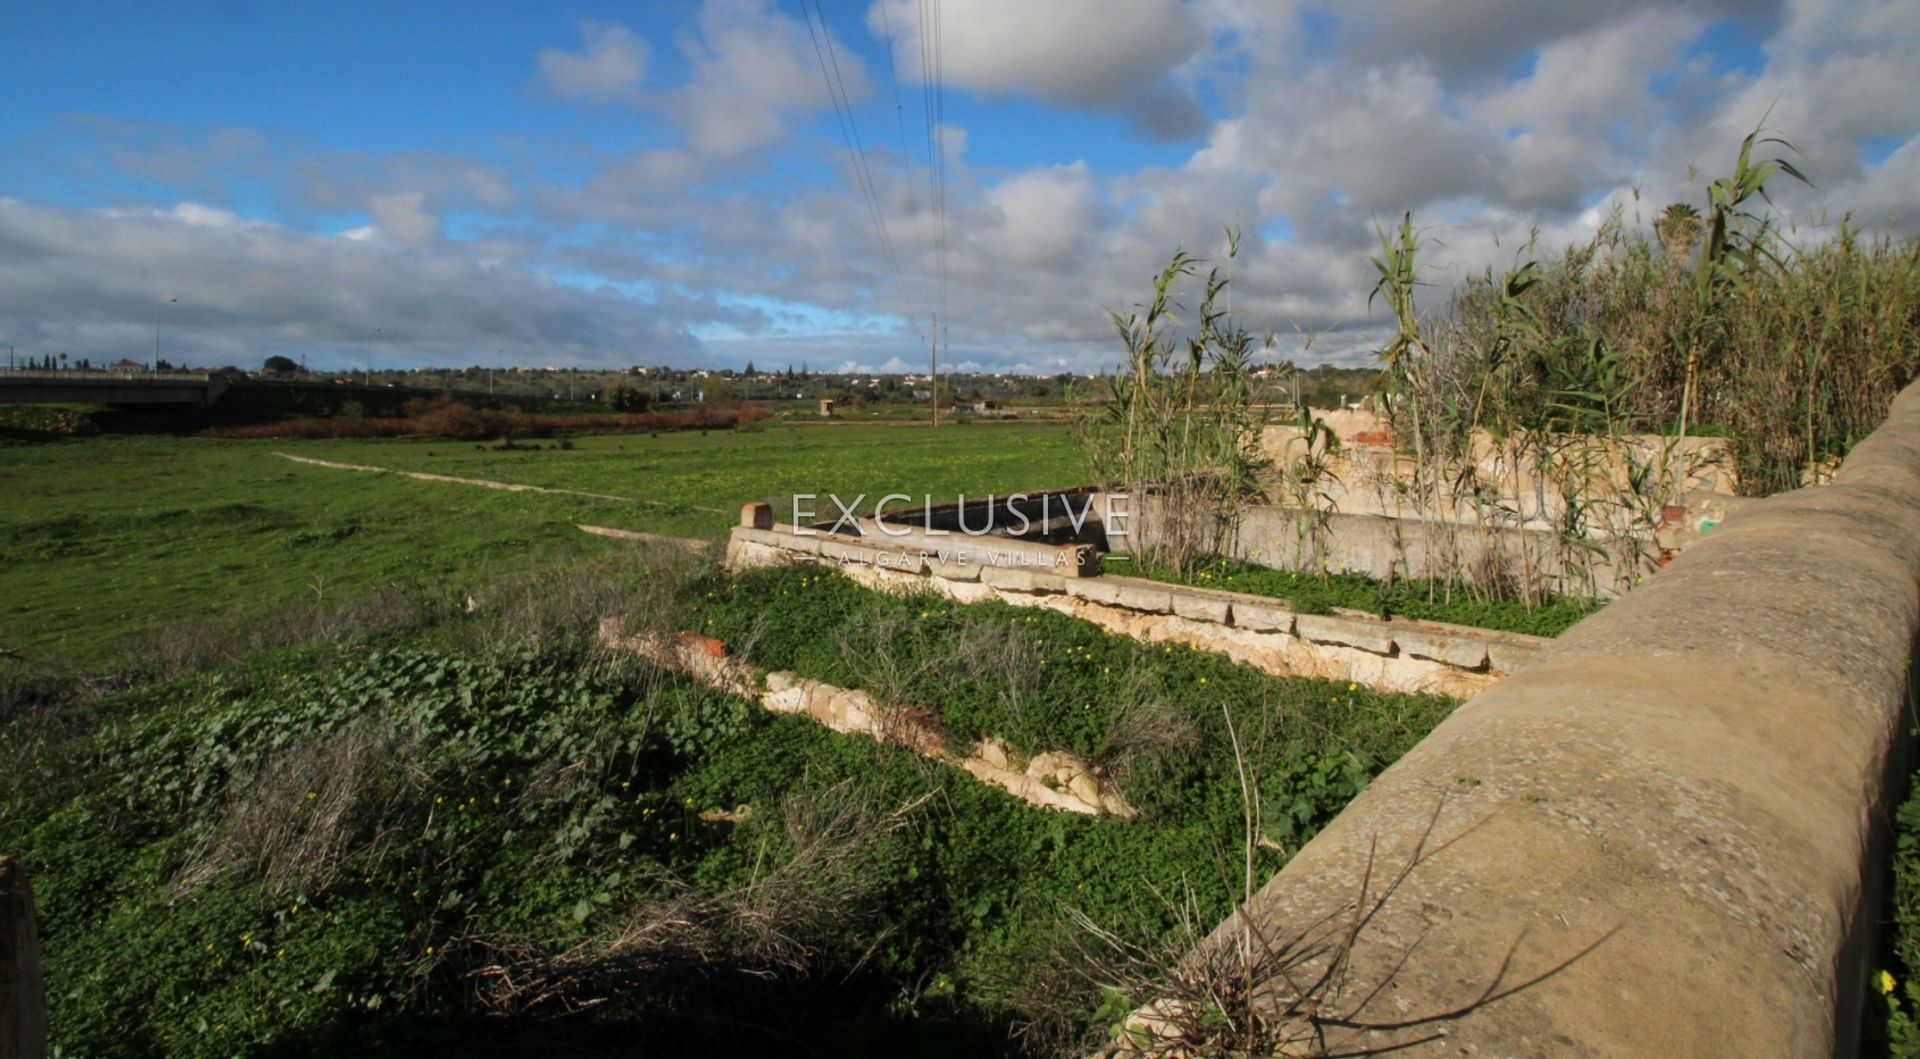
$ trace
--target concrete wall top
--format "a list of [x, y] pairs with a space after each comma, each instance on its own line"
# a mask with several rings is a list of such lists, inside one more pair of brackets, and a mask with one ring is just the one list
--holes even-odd
[[[1338, 936], [1358, 906], [1370, 910], [1344, 969], [1309, 1007], [1347, 1023], [1323, 1028], [1334, 1051], [1428, 1039], [1410, 1054], [1807, 1056], [1850, 1052], [1856, 1043], [1889, 800], [1898, 796], [1916, 631], [1920, 631], [1920, 383], [1900, 395], [1886, 423], [1853, 451], [1831, 484], [1748, 504], [1654, 579], [1566, 633], [1520, 673], [1461, 708], [1360, 796], [1253, 899], [1250, 918], [1270, 938]], [[1275, 981], [1269, 1000], [1297, 1002]], [[1214, 938], [1240, 936], [1232, 920]]]

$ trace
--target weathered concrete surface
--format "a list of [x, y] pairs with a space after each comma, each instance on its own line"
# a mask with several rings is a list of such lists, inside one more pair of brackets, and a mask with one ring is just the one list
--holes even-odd
[[[1373, 909], [1350, 952], [1351, 963], [1314, 1007], [1348, 1025], [1323, 1027], [1332, 1050], [1379, 1047], [1440, 1034], [1409, 1054], [1633, 1056], [1850, 1054], [1855, 1048], [1888, 814], [1907, 755], [1903, 732], [1920, 610], [1920, 384], [1900, 395], [1885, 426], [1857, 447], [1830, 484], [1746, 505], [1653, 580], [1572, 629], [1511, 679], [1475, 698], [1384, 774], [1254, 897], [1250, 917], [1270, 937], [1343, 931], [1356, 904]], [[1383, 1031], [1360, 1028], [1427, 1018], [1467, 1006], [1458, 1016]], [[1536, 985], [1482, 1005], [1475, 999], [1544, 976]], [[1269, 983], [1268, 1003], [1289, 999], [1277, 978]], [[1240, 936], [1232, 921], [1215, 933], [1215, 943]], [[1383, 902], [1388, 878], [1415, 864]]]
[[44, 1059], [48, 1051], [43, 982], [32, 893], [23, 869], [13, 860], [0, 856], [0, 1059]]

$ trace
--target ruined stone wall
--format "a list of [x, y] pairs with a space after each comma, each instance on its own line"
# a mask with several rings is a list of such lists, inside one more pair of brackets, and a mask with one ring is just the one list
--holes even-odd
[[1213, 936], [1216, 944], [1291, 953], [1288, 977], [1267, 960], [1261, 1006], [1276, 1020], [1312, 1032], [1304, 1017], [1315, 1014], [1325, 1045], [1339, 1052], [1421, 1041], [1408, 1055], [1848, 1055], [1855, 1049], [1890, 814], [1906, 768], [1916, 636], [1920, 629], [1920, 384], [1899, 396], [1886, 423], [1851, 453], [1831, 483], [1747, 504], [1658, 575], [1550, 644], [1522, 671], [1463, 706], [1373, 784]]
[[799, 535], [768, 522], [768, 529], [745, 525], [733, 531], [726, 560], [732, 568], [793, 561], [834, 564], [860, 583], [892, 591], [927, 590], [965, 602], [988, 600], [1049, 609], [1095, 623], [1111, 632], [1151, 642], [1175, 642], [1217, 652], [1275, 675], [1298, 675], [1362, 683], [1380, 690], [1445, 694], [1464, 699], [1484, 691], [1521, 666], [1550, 641], [1537, 637], [1434, 622], [1376, 618], [1355, 612], [1321, 615], [1293, 613], [1284, 601], [1259, 596], [1176, 585], [1101, 572], [1097, 563], [1068, 557], [1085, 554], [1084, 550], [966, 538], [950, 539], [937, 549], [828, 534]]

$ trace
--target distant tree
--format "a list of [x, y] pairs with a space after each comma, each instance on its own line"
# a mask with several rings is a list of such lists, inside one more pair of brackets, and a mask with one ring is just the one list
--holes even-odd
[[1681, 260], [1690, 256], [1694, 244], [1705, 223], [1696, 208], [1686, 203], [1673, 203], [1664, 209], [1655, 225], [1656, 235], [1672, 260]]
[[637, 386], [624, 382], [614, 382], [606, 390], [603, 396], [604, 403], [614, 411], [624, 413], [643, 413], [648, 409], [651, 398], [649, 394]]
[[751, 377], [756, 373], [754, 364], [750, 359], [746, 365], [744, 373], [747, 376]]
[[263, 364], [264, 373], [272, 375], [287, 375], [298, 374], [301, 370], [300, 365], [288, 357], [281, 355], [275, 355], [267, 357]]

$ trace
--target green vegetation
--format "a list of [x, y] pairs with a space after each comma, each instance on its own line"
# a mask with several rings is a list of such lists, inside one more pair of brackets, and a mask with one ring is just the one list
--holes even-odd
[[111, 665], [145, 635], [143, 647], [171, 651], [203, 623], [253, 629], [301, 602], [324, 608], [380, 593], [417, 599], [424, 604], [458, 602], [504, 573], [564, 557], [594, 555], [610, 545], [572, 529], [574, 520], [622, 525], [631, 507], [603, 501], [466, 489], [304, 466], [276, 458], [267, 445], [182, 439], [97, 437], [12, 448], [0, 473], [9, 502], [0, 506], [0, 645], [52, 668]]
[[577, 437], [574, 450], [513, 452], [423, 440], [316, 442], [299, 447], [299, 454], [336, 461], [634, 497], [655, 509], [639, 517], [646, 529], [696, 536], [715, 535], [736, 522], [740, 504], [767, 500], [785, 513], [794, 494], [817, 494], [816, 511], [834, 513], [829, 493], [849, 504], [864, 494], [868, 506], [891, 491], [944, 498], [1055, 488], [1082, 481], [1086, 473], [1069, 428], [1060, 424], [979, 424], [933, 430], [904, 426], [813, 424], [769, 424], [759, 431]]
[[1220, 557], [1211, 557], [1185, 576], [1163, 565], [1117, 563], [1109, 556], [1109, 568], [1148, 579], [1272, 597], [1287, 601], [1297, 613], [1326, 614], [1337, 608], [1362, 611], [1375, 616], [1443, 622], [1541, 636], [1556, 636], [1604, 605], [1598, 600], [1548, 596], [1531, 603], [1512, 597], [1493, 597], [1441, 581], [1404, 578], [1388, 583], [1358, 573], [1297, 573]]
[[0, 439], [23, 440], [44, 440], [46, 436], [91, 433], [98, 429], [94, 419], [105, 410], [101, 406], [84, 404], [29, 404], [25, 405], [0, 405]]
[[1108, 380], [1106, 399], [1079, 420], [1080, 436], [1097, 479], [1139, 499], [1138, 528], [1156, 561], [1187, 574], [1206, 554], [1222, 551], [1244, 507], [1257, 492], [1256, 475], [1265, 462], [1259, 446], [1267, 410], [1257, 399], [1258, 381], [1253, 374], [1257, 355], [1274, 344], [1270, 334], [1262, 346], [1229, 312], [1231, 265], [1239, 244], [1237, 232], [1228, 231], [1227, 272], [1216, 266], [1207, 272], [1191, 336], [1181, 340], [1175, 332], [1182, 285], [1197, 271], [1197, 260], [1178, 251], [1155, 279], [1153, 295], [1140, 314], [1109, 313], [1126, 351], [1121, 373]]
[[[445, 440], [274, 443], [143, 437], [69, 439], [0, 449], [0, 482], [10, 502], [0, 506], [0, 645], [53, 668], [113, 664], [146, 633], [163, 636], [173, 651], [204, 622], [254, 629], [300, 601], [324, 610], [377, 594], [427, 607], [459, 606], [504, 573], [602, 554], [611, 544], [573, 529], [579, 522], [707, 538], [735, 523], [739, 504], [785, 491], [875, 495], [896, 490], [982, 495], [1056, 483], [1073, 476], [1074, 458], [1066, 428], [997, 426], [952, 431], [824, 426], [739, 434], [580, 437], [569, 448], [520, 446], [508, 451]], [[499, 491], [301, 465], [275, 456], [281, 450], [332, 460], [609, 493], [646, 502]]]
[[[1555, 251], [1528, 245], [1515, 269], [1468, 282], [1444, 315], [1409, 333], [1414, 343], [1399, 375], [1406, 430], [1420, 429], [1439, 450], [1458, 453], [1474, 427], [1494, 432], [1701, 433], [1699, 423], [1730, 439], [1743, 494], [1764, 495], [1796, 487], [1882, 422], [1891, 399], [1920, 366], [1920, 242], [1871, 237], [1843, 224], [1829, 231], [1783, 232], [1771, 216], [1755, 209], [1770, 178], [1799, 175], [1785, 159], [1791, 147], [1753, 135], [1742, 144], [1731, 173], [1708, 187], [1705, 215], [1688, 202], [1670, 205], [1648, 229], [1614, 216], [1589, 243]], [[1410, 270], [1416, 241], [1409, 229], [1396, 260]], [[1782, 157], [1767, 162], [1757, 155], [1771, 143]]]
[[1875, 993], [1868, 1001], [1869, 1047], [1903, 1059], [1920, 1056], [1920, 916], [1920, 785], [1910, 779], [1907, 797], [1897, 810], [1889, 892], [1886, 897], [1891, 927], [1881, 939], [1881, 956], [1888, 968], [1877, 972], [1870, 983]]
[[[591, 568], [524, 581], [477, 611], [433, 614], [338, 642], [255, 653], [239, 663], [121, 691], [11, 687], [0, 737], [0, 846], [24, 863], [39, 893], [55, 1043], [66, 1053], [100, 1056], [464, 1052], [824, 1049], [840, 1054], [993, 1054], [1012, 1050], [1008, 1029], [1032, 1022], [1026, 1044], [1078, 1048], [1105, 997], [1057, 986], [1067, 909], [1111, 930], [1165, 937], [1219, 919], [1239, 891], [1244, 858], [1263, 876], [1450, 708], [1450, 701], [1265, 676], [1203, 653], [1138, 644], [1061, 616], [870, 593], [827, 571], [775, 570], [728, 582], [681, 561], [623, 556]], [[591, 651], [591, 616], [624, 608], [668, 629], [684, 614], [748, 647], [752, 658], [884, 689], [886, 672], [955, 731], [1002, 731], [1020, 745], [1069, 745], [1097, 755], [1146, 814], [1133, 822], [1047, 813], [905, 751], [828, 731]], [[1258, 845], [1247, 851], [1241, 764], [1255, 780]], [[1221, 738], [1229, 716], [1243, 752]]]

